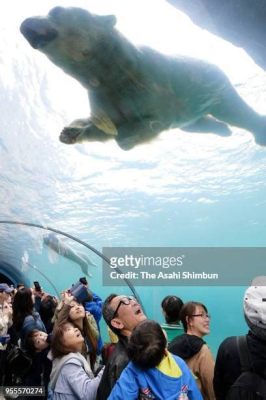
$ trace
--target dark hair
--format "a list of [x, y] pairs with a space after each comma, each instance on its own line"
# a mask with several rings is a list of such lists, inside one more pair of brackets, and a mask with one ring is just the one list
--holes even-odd
[[22, 283], [18, 283], [16, 287], [17, 290], [21, 289], [19, 288], [23, 288], [26, 286]]
[[36, 348], [34, 342], [34, 338], [39, 332], [39, 330], [35, 329], [31, 330], [26, 336], [25, 341], [25, 347], [31, 355], [34, 355], [36, 351]]
[[73, 351], [77, 351], [66, 346], [65, 345], [63, 341], [63, 338], [65, 331], [66, 326], [70, 324], [74, 326], [75, 325], [68, 322], [64, 322], [57, 326], [56, 327], [53, 332], [51, 344], [51, 348], [52, 354], [54, 358], [58, 358], [68, 354]]
[[112, 293], [114, 294], [110, 294], [105, 300], [103, 304], [102, 310], [102, 314], [104, 319], [106, 323], [109, 327], [116, 335], [121, 336], [121, 330], [112, 326], [111, 322], [113, 318], [114, 311], [110, 304], [115, 297], [120, 296], [117, 294]]
[[54, 325], [52, 321], [54, 316], [57, 305], [57, 301], [56, 300], [53, 296], [49, 295], [46, 295], [48, 296], [43, 297], [40, 304], [39, 313], [42, 320], [45, 326], [47, 333], [50, 333], [52, 330]]
[[41, 318], [43, 321], [44, 322], [51, 319], [54, 315], [56, 307], [57, 307], [57, 303], [52, 295], [48, 295], [41, 300], [39, 313], [40, 313]]
[[183, 305], [183, 301], [178, 297], [173, 295], [169, 295], [164, 298], [161, 303], [161, 306], [165, 314], [165, 319], [168, 324], [173, 323], [178, 323], [180, 320], [180, 311]]
[[127, 350], [128, 351], [128, 355], [132, 362], [142, 369], [147, 369], [156, 367], [160, 363], [163, 358], [165, 354], [165, 350], [167, 346], [167, 341], [164, 333], [161, 327], [157, 322], [150, 320], [145, 320], [138, 325], [133, 331], [130, 337]]
[[184, 304], [180, 312], [180, 319], [183, 325], [185, 333], [186, 331], [187, 333], [188, 324], [187, 317], [188, 319], [193, 318], [193, 314], [195, 313], [196, 307], [202, 307], [206, 313], [207, 315], [208, 311], [205, 305], [199, 302], [191, 301]]
[[[96, 360], [97, 346], [97, 340], [93, 335], [90, 325], [86, 316], [85, 314], [85, 317], [83, 321], [83, 329], [82, 333], [85, 338], [87, 338], [90, 344], [90, 360], [92, 368], [93, 368]], [[75, 323], [74, 321], [73, 324], [76, 327], [78, 327]]]
[[34, 314], [33, 313], [34, 304], [33, 302], [31, 289], [27, 288], [23, 288], [19, 290], [18, 290], [14, 297], [13, 303], [12, 308], [13, 306], [13, 323], [14, 327], [18, 332], [22, 327], [23, 323], [26, 316]]

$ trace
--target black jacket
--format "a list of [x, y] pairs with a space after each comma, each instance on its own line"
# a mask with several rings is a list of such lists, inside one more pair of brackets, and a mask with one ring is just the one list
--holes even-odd
[[184, 334], [178, 336], [171, 341], [168, 346], [168, 350], [173, 354], [178, 356], [185, 360], [186, 360], [192, 357], [199, 352], [202, 346], [206, 343], [204, 340], [197, 336], [184, 333]]
[[114, 385], [120, 376], [123, 370], [127, 365], [129, 363], [129, 359], [127, 353], [127, 348], [128, 338], [121, 336], [115, 348], [108, 361], [103, 374], [97, 393], [97, 400], [106, 400], [110, 394]]
[[[214, 389], [216, 397], [216, 400], [224, 400], [229, 389], [241, 373], [241, 368], [240, 361], [236, 339], [236, 337], [227, 337], [221, 344], [218, 350], [215, 367], [214, 376]], [[252, 332], [249, 332], [247, 336], [247, 342], [252, 362], [252, 365], [254, 372], [261, 373], [266, 367], [266, 341], [264, 341], [255, 336]]]

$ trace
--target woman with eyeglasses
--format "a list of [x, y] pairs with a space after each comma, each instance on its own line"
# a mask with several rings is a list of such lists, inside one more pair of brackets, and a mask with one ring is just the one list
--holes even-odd
[[184, 359], [187, 363], [195, 378], [204, 400], [215, 400], [213, 385], [214, 366], [215, 364], [214, 359], [210, 350], [203, 339], [204, 336], [210, 333], [210, 316], [206, 307], [204, 304], [192, 301], [183, 305], [180, 314], [180, 319], [183, 325], [185, 333], [182, 335], [177, 337], [169, 344], [168, 348], [170, 352]]

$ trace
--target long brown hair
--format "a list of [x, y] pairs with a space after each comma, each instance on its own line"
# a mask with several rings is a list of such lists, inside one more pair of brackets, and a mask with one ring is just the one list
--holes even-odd
[[[90, 354], [90, 360], [92, 368], [93, 368], [96, 360], [97, 345], [97, 341], [95, 337], [93, 336], [91, 328], [87, 318], [86, 314], [85, 312], [85, 317], [83, 321], [83, 334], [85, 338], [86, 336], [91, 346], [89, 356]], [[72, 322], [75, 326], [76, 326], [74, 322]]]
[[[88, 340], [89, 346], [89, 353], [90, 361], [92, 369], [93, 369], [96, 359], [97, 344], [97, 340], [93, 335], [91, 328], [86, 315], [86, 310], [85, 312], [85, 316], [83, 319], [83, 329], [81, 330], [77, 323], [76, 323], [70, 319], [69, 313], [70, 309], [69, 309], [68, 313], [64, 318], [60, 320], [60, 326], [65, 323], [70, 323], [80, 330], [84, 338]], [[87, 356], [87, 352], [86, 345], [84, 342], [83, 350], [82, 352], [85, 357]], [[74, 299], [75, 303], [79, 304]], [[55, 322], [55, 324], [55, 329], [57, 326]]]

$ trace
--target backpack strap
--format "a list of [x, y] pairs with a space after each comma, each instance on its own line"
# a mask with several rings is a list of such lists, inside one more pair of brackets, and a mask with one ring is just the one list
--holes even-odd
[[249, 351], [247, 343], [247, 336], [245, 335], [243, 336], [239, 336], [236, 338], [237, 342], [238, 351], [240, 359], [241, 369], [242, 372], [247, 371], [252, 371], [253, 369]]

